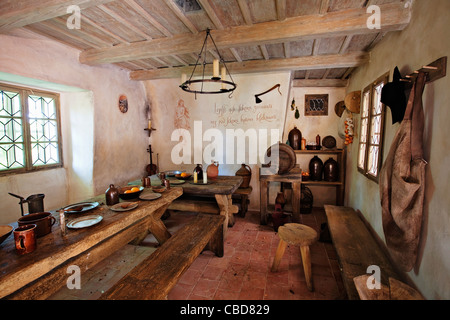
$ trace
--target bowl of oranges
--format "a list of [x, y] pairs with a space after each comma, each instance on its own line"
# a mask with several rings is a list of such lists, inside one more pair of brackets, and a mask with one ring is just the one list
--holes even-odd
[[175, 174], [175, 177], [180, 180], [187, 180], [193, 175], [190, 173], [183, 172], [179, 174]]
[[144, 187], [142, 186], [126, 186], [128, 187], [123, 187], [119, 189], [119, 197], [124, 200], [128, 200], [136, 198], [138, 198], [144, 189]]

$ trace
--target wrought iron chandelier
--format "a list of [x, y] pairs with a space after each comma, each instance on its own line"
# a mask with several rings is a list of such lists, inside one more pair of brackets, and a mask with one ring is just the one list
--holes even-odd
[[[229, 71], [211, 35], [209, 27], [206, 31], [206, 36], [201, 50], [198, 56], [196, 63], [188, 80], [185, 80], [186, 76], [184, 73], [182, 76], [182, 83], [180, 87], [183, 91], [199, 94], [213, 94], [226, 93], [230, 92], [230, 95], [235, 90], [237, 85], [235, 84]], [[206, 60], [208, 38], [210, 38], [220, 59], [214, 59], [213, 62], [213, 75], [209, 78], [205, 75], [205, 71], [207, 63]], [[202, 71], [201, 78], [193, 80], [196, 69], [201, 63]], [[219, 60], [222, 65], [221, 71], [219, 76]], [[226, 80], [227, 73], [231, 81]]]

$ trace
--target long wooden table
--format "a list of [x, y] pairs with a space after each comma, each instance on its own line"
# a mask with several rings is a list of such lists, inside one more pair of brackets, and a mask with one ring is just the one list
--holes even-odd
[[[175, 210], [201, 212], [208, 213], [214, 213], [218, 212], [221, 215], [225, 216], [224, 229], [224, 238], [226, 235], [227, 228], [234, 225], [234, 213], [238, 213], [238, 207], [232, 204], [232, 194], [238, 189], [244, 179], [239, 176], [219, 176], [215, 179], [209, 179], [207, 185], [197, 184], [193, 184], [192, 178], [180, 186], [183, 188], [183, 197], [174, 201], [169, 205], [169, 209]], [[211, 198], [215, 199], [215, 204], [205, 201], [205, 198]]]
[[[173, 187], [162, 194], [161, 198], [152, 201], [132, 200], [138, 202], [138, 208], [123, 212], [117, 212], [110, 210], [108, 206], [104, 205], [105, 199], [104, 194], [88, 200], [102, 203], [98, 207], [82, 214], [68, 213], [67, 220], [79, 217], [83, 215], [101, 215], [103, 218], [101, 222], [90, 227], [79, 229], [68, 229], [67, 235], [63, 237], [61, 233], [59, 223], [54, 225], [51, 233], [37, 239], [37, 248], [34, 252], [20, 256], [16, 253], [13, 234], [0, 246], [0, 298], [15, 299], [45, 299], [65, 285], [70, 274], [66, 273], [69, 265], [77, 265], [82, 272], [93, 266], [116, 251], [116, 250], [137, 238], [141, 238], [150, 231], [161, 244], [171, 237], [162, 221], [161, 217], [171, 202], [183, 194], [182, 188]], [[59, 222], [59, 216], [58, 212], [52, 212]], [[149, 188], [143, 192], [152, 192]], [[13, 226], [17, 226], [16, 222]]]

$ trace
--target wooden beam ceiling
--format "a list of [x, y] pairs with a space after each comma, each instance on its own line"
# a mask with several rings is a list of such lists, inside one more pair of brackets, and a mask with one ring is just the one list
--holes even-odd
[[38, 22], [65, 15], [67, 14], [67, 8], [72, 5], [76, 5], [80, 7], [81, 10], [113, 1], [114, 0], [19, 0], [2, 0], [0, 3], [0, 33], [2, 33], [15, 28], [21, 27]]
[[[226, 63], [231, 74], [236, 73], [269, 72], [267, 71], [289, 71], [296, 68], [301, 69], [316, 69], [339, 68], [349, 68], [358, 66], [368, 62], [370, 58], [370, 54], [366, 52], [354, 52], [345, 54], [309, 56], [283, 59], [257, 60], [253, 60], [240, 62]], [[140, 70], [130, 72], [130, 80], [144, 80], [181, 77], [183, 73], [190, 75], [193, 69], [192, 65], [187, 67], [180, 67], [164, 68], [149, 70]], [[205, 73], [212, 74], [212, 65], [206, 65], [205, 69]], [[203, 68], [197, 68], [195, 75], [201, 75]]]
[[[264, 44], [282, 43], [292, 41], [316, 39], [339, 36], [348, 36], [354, 34], [366, 34], [402, 30], [410, 21], [411, 12], [409, 8], [405, 8], [404, 3], [393, 3], [380, 5], [381, 13], [381, 29], [369, 29], [366, 24], [370, 14], [366, 13], [366, 8], [351, 9], [321, 14], [288, 18], [282, 21], [273, 21], [212, 31], [213, 38], [219, 49], [233, 48], [247, 46], [254, 46]], [[200, 51], [204, 37], [197, 34], [181, 34], [167, 38], [155, 39], [128, 44], [122, 44], [109, 48], [99, 48], [86, 50], [80, 53], [80, 62], [91, 65], [122, 62], [126, 61], [178, 54], [187, 54]]]

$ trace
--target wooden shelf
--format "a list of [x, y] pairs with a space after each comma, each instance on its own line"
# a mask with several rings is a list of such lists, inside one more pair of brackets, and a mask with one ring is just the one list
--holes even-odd
[[294, 153], [299, 154], [338, 154], [343, 152], [345, 150], [341, 149], [323, 149], [319, 150], [294, 150]]
[[302, 184], [307, 185], [327, 186], [340, 186], [344, 183], [341, 181], [337, 181], [333, 182], [327, 181], [310, 181], [312, 180], [304, 181], [302, 179]]
[[339, 168], [339, 181], [330, 182], [328, 181], [311, 181], [313, 180], [304, 181], [302, 180], [301, 184], [307, 186], [321, 186], [336, 187], [336, 204], [340, 206], [344, 205], [345, 180], [345, 167], [346, 163], [345, 156], [345, 149], [322, 149], [320, 150], [294, 150], [295, 154], [300, 156], [311, 155], [309, 156], [320, 155], [337, 155], [337, 160]]

